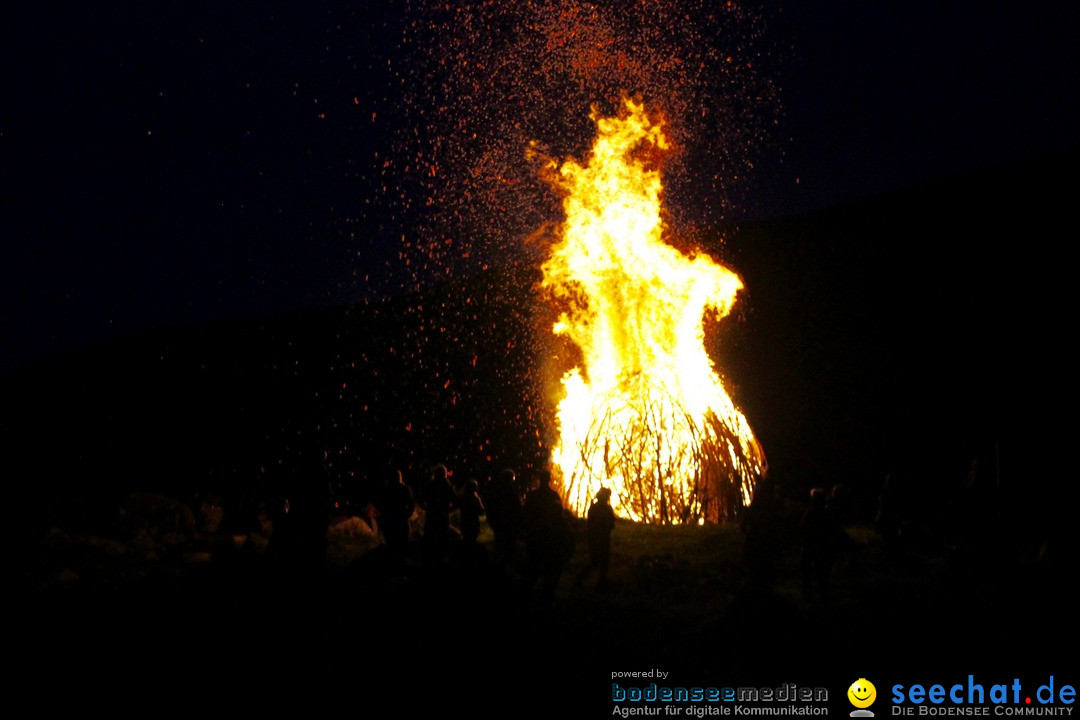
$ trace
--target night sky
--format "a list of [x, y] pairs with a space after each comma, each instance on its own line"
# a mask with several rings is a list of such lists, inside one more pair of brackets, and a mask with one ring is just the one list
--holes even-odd
[[668, 190], [676, 226], [690, 235], [703, 228], [823, 209], [931, 180], [1076, 147], [1077, 111], [1074, 2], [712, 3], [701, 0], [661, 3], [558, 2], [441, 4], [413, 2], [217, 3], [25, 3], [7, 15], [0, 117], [0, 170], [3, 176], [0, 370], [98, 339], [149, 328], [340, 305], [396, 293], [536, 254], [523, 238], [558, 214], [524, 157], [524, 142], [536, 140], [555, 157], [579, 156], [591, 138], [590, 105], [610, 106], [621, 92], [639, 93], [666, 113], [681, 151], [672, 165]]

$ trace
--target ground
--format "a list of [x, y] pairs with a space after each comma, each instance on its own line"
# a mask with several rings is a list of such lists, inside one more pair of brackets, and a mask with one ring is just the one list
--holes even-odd
[[587, 557], [580, 523], [577, 548], [550, 603], [527, 591], [518, 574], [496, 575], [486, 566], [467, 572], [452, 564], [436, 575], [411, 560], [403, 566], [389, 565], [377, 538], [360, 520], [332, 529], [326, 566], [282, 569], [254, 539], [174, 552], [136, 552], [118, 540], [51, 536], [34, 573], [24, 575], [13, 625], [19, 682], [13, 686], [44, 708], [70, 704], [142, 712], [167, 707], [214, 708], [234, 712], [298, 705], [357, 711], [370, 707], [447, 708], [464, 703], [473, 716], [504, 716], [523, 702], [533, 709], [605, 708], [613, 672], [659, 667], [679, 683], [837, 684], [837, 675], [857, 677], [979, 673], [1032, 673], [1044, 667], [1061, 675], [1065, 647], [1076, 639], [1067, 580], [1075, 562], [1039, 547], [1010, 542], [1011, 528], [1002, 524], [992, 547], [967, 546], [932, 534], [911, 533], [901, 551], [889, 559], [873, 525], [863, 521], [845, 524], [847, 543], [833, 567], [830, 597], [804, 597], [799, 569], [798, 508], [789, 508], [773, 529], [779, 542], [775, 579], [770, 591], [755, 592], [748, 586], [743, 531], [738, 522], [698, 527], [656, 527], [619, 521], [614, 533], [611, 583], [604, 589], [573, 582]]

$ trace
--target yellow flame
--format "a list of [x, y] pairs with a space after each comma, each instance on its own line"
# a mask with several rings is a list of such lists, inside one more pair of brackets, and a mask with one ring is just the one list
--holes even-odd
[[568, 159], [551, 180], [564, 194], [565, 220], [561, 236], [543, 267], [542, 284], [562, 310], [553, 332], [568, 337], [581, 351], [582, 363], [562, 376], [565, 393], [557, 408], [559, 438], [551, 459], [566, 505], [583, 515], [600, 487], [610, 487], [616, 512], [635, 521], [673, 523], [715, 521], [750, 503], [755, 482], [765, 471], [765, 457], [747, 421], [728, 396], [703, 343], [706, 310], [721, 318], [729, 312], [742, 285], [739, 276], [702, 254], [688, 256], [663, 242], [661, 173], [647, 162], [669, 147], [661, 124], [651, 122], [642, 105], [626, 99], [619, 117], [601, 117], [593, 110], [598, 132], [586, 165]]

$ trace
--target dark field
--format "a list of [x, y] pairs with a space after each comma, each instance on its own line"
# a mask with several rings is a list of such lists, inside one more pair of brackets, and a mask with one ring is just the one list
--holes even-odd
[[263, 552], [191, 552], [138, 559], [130, 548], [55, 538], [49, 542], [52, 575], [38, 575], [15, 623], [18, 693], [28, 689], [41, 705], [150, 711], [175, 707], [240, 712], [286, 707], [351, 710], [374, 703], [428, 712], [460, 705], [468, 716], [502, 717], [509, 702], [562, 712], [606, 709], [611, 672], [662, 667], [677, 684], [822, 685], [839, 693], [848, 675], [902, 681], [906, 678], [1053, 674], [1064, 675], [1068, 648], [1075, 640], [1074, 595], [1070, 588], [1076, 560], [1027, 543], [1005, 519], [999, 521], [993, 547], [977, 547], [915, 528], [900, 553], [888, 561], [880, 539], [866, 522], [846, 525], [850, 545], [837, 558], [828, 599], [803, 597], [797, 535], [800, 507], [788, 506], [775, 529], [780, 545], [773, 593], [755, 593], [748, 587], [743, 535], [737, 526], [655, 527], [619, 522], [613, 537], [613, 564], [609, 587], [577, 586], [575, 576], [586, 559], [582, 536], [551, 603], [528, 591], [521, 576], [450, 566], [436, 576], [414, 562], [392, 569], [369, 536], [332, 531], [328, 566], [286, 573]]

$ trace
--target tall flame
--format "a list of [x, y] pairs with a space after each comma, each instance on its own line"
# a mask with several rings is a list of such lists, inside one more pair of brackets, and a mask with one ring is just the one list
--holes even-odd
[[717, 521], [751, 501], [755, 482], [765, 471], [765, 456], [746, 419], [728, 395], [704, 346], [704, 316], [709, 310], [719, 319], [728, 314], [742, 285], [740, 277], [703, 254], [689, 256], [664, 243], [661, 213], [662, 181], [655, 160], [669, 146], [661, 124], [651, 122], [642, 105], [626, 99], [619, 117], [592, 116], [599, 130], [586, 165], [569, 160], [552, 172], [552, 181], [564, 195], [565, 220], [561, 236], [544, 265], [542, 285], [562, 309], [553, 331], [570, 339], [581, 351], [582, 363], [561, 377], [565, 394], [557, 407], [559, 437], [551, 458], [564, 500], [573, 511], [583, 515], [600, 487], [610, 487], [616, 512], [635, 521], [670, 523]]

